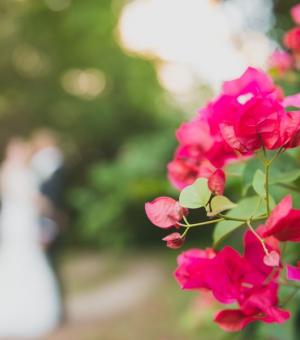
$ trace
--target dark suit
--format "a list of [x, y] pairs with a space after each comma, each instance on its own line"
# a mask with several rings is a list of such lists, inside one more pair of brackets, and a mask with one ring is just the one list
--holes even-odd
[[[64, 182], [63, 177], [63, 166], [57, 168], [53, 174], [46, 180], [41, 183], [40, 187], [40, 191], [43, 196], [48, 199], [53, 206], [53, 210], [54, 212], [53, 216], [40, 216], [41, 232], [48, 232], [44, 230], [52, 226], [53, 233], [49, 238], [46, 251], [47, 257], [50, 264], [57, 278], [58, 286], [61, 295], [63, 298], [64, 292], [61, 277], [59, 269], [59, 263], [60, 259], [61, 249], [63, 245], [62, 239], [60, 215], [62, 204], [63, 186]], [[62, 311], [61, 320], [63, 322], [65, 314], [63, 305]]]
[[55, 170], [55, 172], [46, 181], [42, 182], [40, 187], [40, 191], [53, 205], [56, 209], [61, 209], [62, 205], [63, 183], [63, 168], [62, 166]]

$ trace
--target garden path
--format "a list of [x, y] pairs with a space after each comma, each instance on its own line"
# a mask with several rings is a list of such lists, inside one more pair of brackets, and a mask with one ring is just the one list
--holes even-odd
[[108, 319], [126, 312], [149, 297], [150, 293], [161, 283], [162, 277], [162, 269], [156, 261], [142, 260], [138, 260], [129, 265], [126, 271], [118, 277], [109, 280], [92, 289], [67, 296], [65, 304], [66, 308], [67, 322], [56, 332], [47, 338], [47, 340], [83, 340], [87, 339], [100, 340], [93, 336], [87, 337], [89, 331], [94, 334], [92, 329], [96, 328], [97, 322]]

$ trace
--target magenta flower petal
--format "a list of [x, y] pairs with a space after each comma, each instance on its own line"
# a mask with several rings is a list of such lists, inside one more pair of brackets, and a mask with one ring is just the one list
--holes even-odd
[[286, 265], [287, 273], [287, 279], [290, 280], [296, 281], [300, 281], [300, 267], [290, 266], [292, 265]]
[[176, 225], [182, 218], [187, 212], [187, 210], [180, 206], [178, 202], [172, 198], [168, 197], [159, 197], [152, 201], [145, 204], [145, 208], [146, 214], [150, 221], [155, 225], [161, 228], [165, 228], [166, 229]]
[[226, 180], [224, 171], [221, 169], [217, 169], [208, 179], [208, 186], [210, 190], [218, 195], [222, 195], [224, 192], [225, 182]]
[[252, 68], [248, 68], [240, 78], [224, 83], [222, 94], [209, 104], [209, 109], [205, 110], [205, 119], [207, 119], [212, 131], [215, 131], [215, 135], [219, 135], [229, 146], [243, 154], [251, 153], [263, 147], [273, 150], [282, 146], [287, 142], [283, 139], [281, 122], [286, 115], [286, 113], [282, 105], [282, 94], [278, 88], [267, 74], [262, 71]]
[[282, 103], [284, 107], [293, 107], [300, 108], [300, 93], [297, 93], [297, 94], [285, 97], [282, 102]]
[[275, 251], [271, 251], [270, 253], [265, 255], [263, 259], [264, 264], [271, 267], [278, 267], [280, 264], [280, 255]]
[[239, 331], [251, 322], [259, 320], [268, 323], [282, 323], [289, 319], [290, 313], [287, 311], [281, 309], [277, 306], [278, 302], [277, 293], [278, 295], [278, 285], [273, 283], [272, 283], [267, 286], [258, 287], [251, 292], [249, 296], [243, 296], [244, 301], [240, 303], [240, 309], [228, 310], [224, 310], [218, 313], [215, 318], [215, 322], [217, 322], [221, 328], [227, 331]]
[[282, 121], [281, 127], [283, 139], [284, 141], [284, 147], [287, 148], [293, 148], [299, 146], [300, 142], [300, 111], [290, 111], [292, 112], [287, 112], [286, 116]]
[[210, 129], [208, 124], [198, 119], [199, 120], [193, 120], [187, 123], [183, 123], [176, 132], [176, 136], [181, 146], [201, 145], [201, 149], [204, 151], [208, 150], [214, 145], [214, 141], [210, 133]]
[[292, 7], [290, 12], [291, 14], [291, 16], [295, 23], [299, 25], [300, 23], [300, 4], [298, 4]]
[[280, 241], [300, 242], [300, 210], [292, 209], [292, 199], [290, 195], [288, 195], [274, 208], [270, 216], [267, 220], [263, 229], [262, 230], [262, 236], [264, 237], [273, 236]]
[[269, 67], [278, 71], [282, 75], [292, 68], [294, 63], [292, 56], [287, 52], [282, 50], [275, 50], [271, 55], [269, 59]]
[[230, 332], [235, 332], [239, 331], [245, 327], [248, 324], [253, 321], [257, 320], [258, 319], [250, 315], [250, 316], [245, 315], [241, 310], [237, 309], [233, 309], [231, 310], [224, 310], [219, 312], [215, 317], [214, 321], [224, 330]]
[[300, 50], [300, 27], [295, 27], [285, 33], [283, 40], [285, 47], [293, 51], [297, 51], [296, 52]]
[[215, 256], [215, 252], [210, 248], [204, 250], [198, 249], [192, 249], [184, 252], [177, 258], [178, 266], [174, 274], [177, 281], [182, 289], [190, 289], [209, 288], [210, 286], [211, 274], [210, 276], [211, 271], [210, 268], [212, 260]]
[[236, 79], [229, 81], [224, 82], [223, 87], [223, 93], [227, 95], [235, 96], [236, 94], [240, 94], [247, 93], [250, 88], [254, 91], [260, 91], [263, 95], [267, 95], [273, 93], [277, 88], [270, 77], [264, 72], [253, 67], [249, 67], [242, 75], [242, 76]]

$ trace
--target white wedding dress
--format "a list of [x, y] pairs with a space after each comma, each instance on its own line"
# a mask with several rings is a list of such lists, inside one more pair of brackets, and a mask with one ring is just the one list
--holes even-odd
[[11, 337], [19, 339], [24, 338], [33, 339], [42, 337], [59, 325], [61, 313], [61, 306], [59, 292], [56, 280], [39, 242], [39, 233], [38, 216], [33, 199], [36, 189], [33, 175], [23, 164], [4, 164], [0, 178], [2, 207], [0, 217], [0, 331], [0, 338], [6, 338]]

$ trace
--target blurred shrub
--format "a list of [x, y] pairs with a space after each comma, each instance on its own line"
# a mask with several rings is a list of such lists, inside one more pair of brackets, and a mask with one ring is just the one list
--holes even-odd
[[144, 210], [144, 202], [164, 193], [172, 194], [172, 190], [166, 179], [165, 166], [175, 146], [173, 131], [164, 129], [161, 132], [146, 136], [140, 136], [133, 138], [122, 147], [117, 158], [111, 162], [99, 162], [89, 168], [86, 185], [71, 190], [69, 197], [70, 202], [77, 212], [76, 224], [78, 236], [85, 241], [91, 242], [95, 245], [110, 246], [118, 246], [151, 242], [151, 238], [157, 239], [157, 235], [145, 217]]
[[8, 139], [14, 134], [29, 135], [34, 129], [46, 126], [51, 127], [61, 133], [67, 159], [67, 194], [66, 207], [71, 213], [69, 236], [78, 243], [117, 245], [148, 238], [143, 206], [144, 200], [152, 198], [159, 192], [166, 191], [165, 164], [173, 152], [174, 136], [170, 129], [175, 128], [179, 122], [178, 110], [169, 103], [168, 98], [158, 82], [154, 65], [149, 61], [125, 53], [119, 46], [116, 29], [120, 12], [127, 0], [83, 0], [62, 1], [52, 0], [36, 1], [2, 0], [0, 4], [0, 51], [0, 146], [2, 150]]

